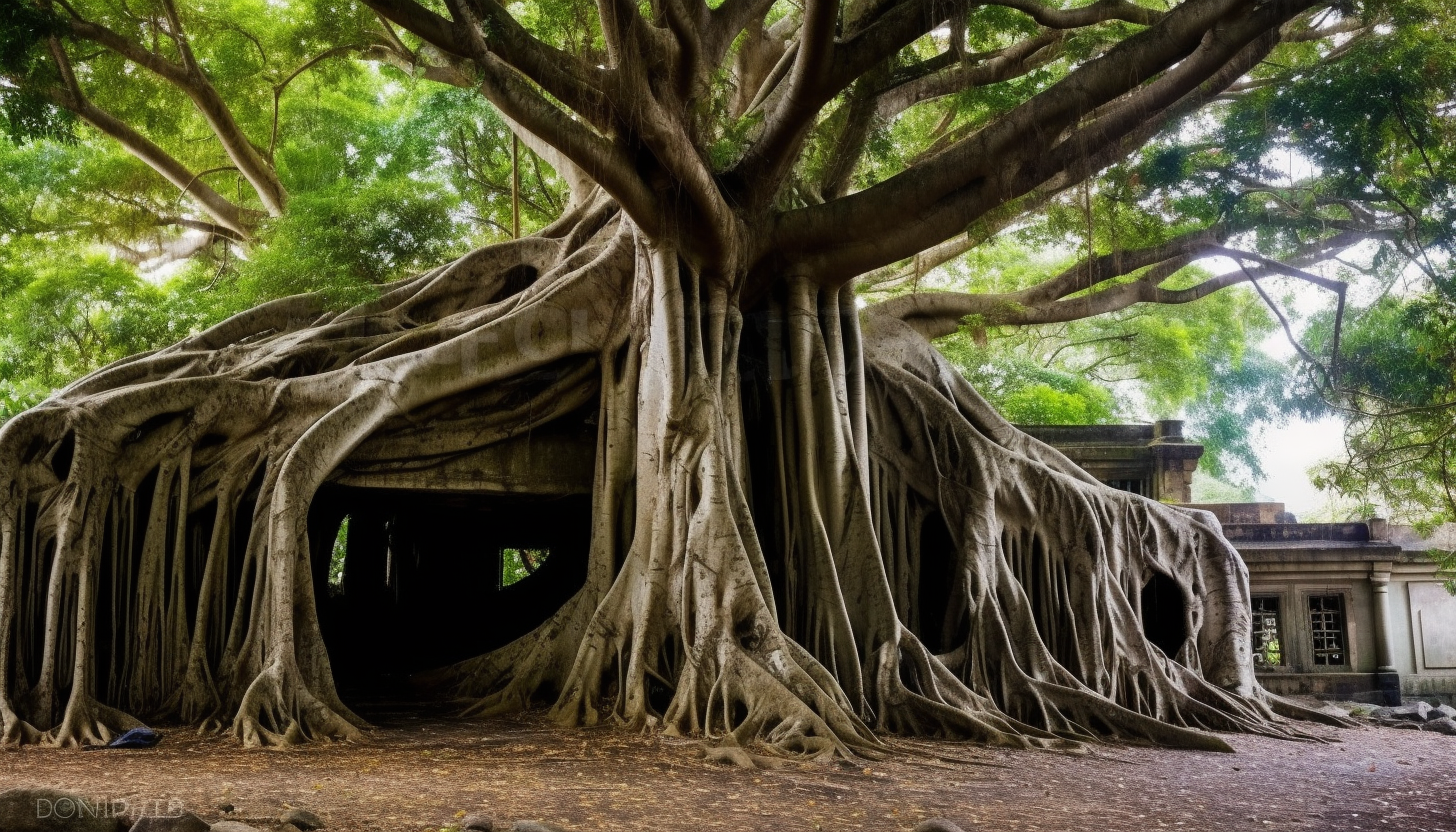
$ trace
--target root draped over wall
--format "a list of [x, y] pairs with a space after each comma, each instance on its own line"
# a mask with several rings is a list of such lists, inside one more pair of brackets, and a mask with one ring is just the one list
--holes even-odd
[[[339, 313], [304, 295], [266, 304], [158, 352], [126, 359], [81, 380], [0, 429], [0, 742], [101, 743], [143, 719], [182, 719], [259, 746], [356, 737], [365, 724], [339, 700], [315, 606], [307, 516], [317, 488], [343, 470], [420, 471], [509, 438], [599, 401], [591, 548], [584, 587], [531, 634], [430, 676], [480, 714], [544, 704], [565, 723], [617, 722], [812, 756], [872, 753], [884, 731], [1050, 747], [1108, 737], [1201, 748], [1227, 748], [1210, 730], [1298, 736], [1284, 716], [1319, 718], [1264, 694], [1253, 681], [1246, 571], [1210, 518], [1108, 489], [1002, 420], [920, 335], [892, 316], [792, 275], [745, 307], [741, 267], [692, 267], [669, 245], [645, 237], [609, 202], [597, 196], [536, 236], [474, 252]], [[1182, 643], [1170, 656], [1145, 636], [1140, 598], [1153, 576], [1181, 602]]]

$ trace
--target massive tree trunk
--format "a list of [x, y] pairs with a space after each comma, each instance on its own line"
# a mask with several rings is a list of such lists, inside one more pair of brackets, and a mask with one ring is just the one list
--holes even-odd
[[[0, 728], [5, 742], [101, 743], [144, 716], [230, 729], [247, 746], [355, 737], [364, 724], [338, 697], [316, 610], [308, 515], [315, 492], [344, 468], [383, 472], [436, 465], [599, 403], [590, 561], [584, 587], [532, 634], [432, 677], [480, 713], [544, 703], [566, 723], [618, 722], [816, 756], [871, 751], [878, 730], [1043, 746], [1107, 737], [1226, 749], [1204, 729], [1295, 735], [1274, 712], [1298, 712], [1261, 691], [1253, 680], [1246, 571], [1211, 519], [1106, 488], [999, 418], [912, 327], [880, 309], [858, 310], [850, 288], [828, 289], [790, 274], [753, 297], [741, 251], [727, 245], [710, 269], [650, 235], [598, 192], [539, 235], [478, 251], [385, 291], [378, 300], [339, 314], [304, 296], [263, 305], [171, 347], [117, 363], [77, 382], [0, 430]], [[1177, 599], [1149, 633], [1140, 602], [1150, 581]]]

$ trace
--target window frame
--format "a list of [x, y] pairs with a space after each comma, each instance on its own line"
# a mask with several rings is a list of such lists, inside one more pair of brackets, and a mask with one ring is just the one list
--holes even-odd
[[1280, 660], [1278, 664], [1261, 664], [1258, 660], [1259, 653], [1255, 639], [1259, 631], [1251, 626], [1250, 639], [1251, 653], [1255, 657], [1255, 670], [1269, 672], [1288, 671], [1291, 667], [1290, 643], [1285, 618], [1287, 607], [1287, 593], [1275, 592], [1251, 592], [1250, 597], [1251, 624], [1258, 614], [1253, 608], [1257, 601], [1266, 599], [1275, 601], [1273, 613], [1275, 638], [1279, 643], [1279, 654]]
[[[1340, 589], [1319, 589], [1307, 591], [1304, 595], [1303, 611], [1307, 628], [1306, 643], [1308, 654], [1309, 667], [1312, 672], [1333, 672], [1352, 669], [1354, 660], [1350, 623], [1350, 592]], [[1342, 663], [1319, 663], [1320, 650], [1316, 637], [1314, 600], [1322, 598], [1337, 598], [1339, 606], [1339, 633], [1341, 644], [1339, 651], [1342, 657]]]

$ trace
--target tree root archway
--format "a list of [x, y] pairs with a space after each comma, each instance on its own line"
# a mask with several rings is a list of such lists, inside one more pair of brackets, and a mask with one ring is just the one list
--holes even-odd
[[[448, 662], [471, 644], [485, 651], [431, 677], [478, 714], [546, 704], [566, 723], [616, 722], [808, 756], [873, 754], [884, 731], [1047, 748], [1104, 738], [1226, 749], [1208, 730], [1298, 736], [1279, 714], [1318, 718], [1262, 693], [1252, 678], [1246, 572], [1210, 519], [1108, 489], [1003, 421], [911, 326], [876, 308], [858, 311], [851, 289], [827, 290], [792, 276], [761, 297], [743, 298], [744, 271], [696, 268], [599, 197], [584, 201], [540, 235], [475, 252], [338, 314], [303, 296], [267, 304], [166, 349], [117, 363], [76, 383], [0, 430], [0, 729], [5, 743], [94, 744], [145, 718], [169, 717], [233, 732], [247, 746], [357, 737], [364, 724], [341, 700], [327, 635], [326, 548], [332, 542], [331, 488], [346, 477], [427, 478], [494, 448], [569, 423], [589, 436], [590, 502], [572, 595], [542, 602], [544, 622], [504, 645], [501, 631], [461, 634], [431, 657]], [[1145, 586], [1154, 581], [1162, 633], [1182, 622], [1181, 641], [1145, 636]], [[364, 510], [375, 544], [409, 536]], [[369, 562], [365, 535], [347, 558]]]
[[[371, 488], [324, 488], [315, 499], [310, 525], [315, 594], [322, 634], [341, 699], [355, 711], [435, 698], [425, 673], [494, 650], [535, 629], [578, 592], [585, 581], [591, 522], [590, 495], [463, 494]], [[509, 556], [523, 551], [542, 555], [523, 578], [507, 575]], [[345, 556], [331, 564], [329, 555], [336, 544]]]

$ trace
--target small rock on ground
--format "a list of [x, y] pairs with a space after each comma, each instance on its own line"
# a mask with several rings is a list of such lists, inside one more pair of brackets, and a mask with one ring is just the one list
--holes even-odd
[[305, 832], [324, 828], [326, 824], [318, 815], [303, 809], [293, 808], [281, 814], [279, 819], [283, 823], [289, 823]]
[[207, 832], [211, 827], [207, 823], [192, 813], [185, 813], [178, 816], [149, 816], [138, 819], [131, 827], [131, 832]]
[[112, 813], [109, 807], [61, 790], [37, 788], [33, 789], [13, 789], [0, 793], [0, 830], [7, 832], [119, 832], [124, 828], [120, 812]]
[[940, 818], [932, 818], [917, 824], [911, 832], [965, 832], [962, 828], [956, 824], [946, 819]]
[[225, 820], [216, 823], [211, 826], [211, 832], [262, 832], [254, 827], [237, 821]]
[[1378, 720], [1400, 720], [1414, 722], [1422, 722], [1426, 721], [1431, 710], [1431, 706], [1424, 702], [1415, 702], [1415, 703], [1391, 707], [1377, 708], [1371, 713], [1371, 717]]
[[1444, 734], [1451, 736], [1456, 736], [1456, 720], [1449, 717], [1443, 717], [1438, 719], [1434, 719], [1426, 723], [1422, 726], [1424, 730]]
[[471, 814], [463, 818], [460, 824], [460, 828], [466, 832], [495, 832], [496, 828], [495, 820], [487, 816]]

